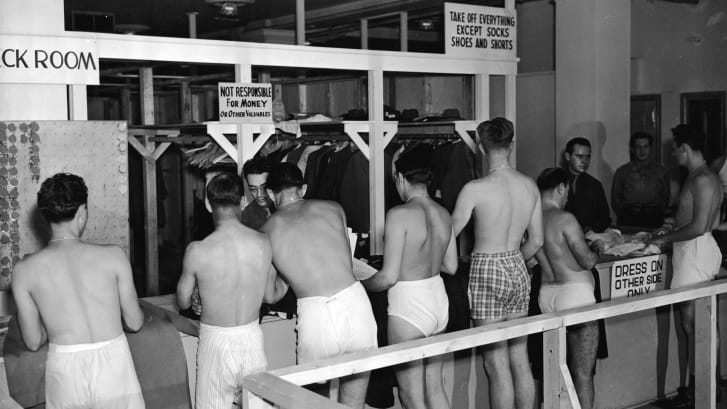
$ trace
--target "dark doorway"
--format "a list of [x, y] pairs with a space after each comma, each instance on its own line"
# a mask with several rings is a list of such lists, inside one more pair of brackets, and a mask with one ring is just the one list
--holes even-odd
[[716, 158], [724, 153], [725, 143], [724, 137], [725, 131], [725, 91], [714, 92], [686, 93], [681, 94], [681, 122], [687, 124], [694, 125], [700, 128], [707, 137], [704, 155], [709, 164]]
[[658, 163], [662, 163], [661, 140], [661, 98], [659, 94], [653, 95], [637, 95], [631, 96], [630, 113], [630, 134], [632, 135], [636, 132], [644, 132], [653, 136], [654, 140], [652, 150], [652, 158]]

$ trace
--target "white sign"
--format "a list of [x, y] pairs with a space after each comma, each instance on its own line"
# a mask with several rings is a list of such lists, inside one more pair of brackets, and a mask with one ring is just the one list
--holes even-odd
[[219, 121], [222, 123], [244, 123], [269, 124], [273, 122], [272, 115], [272, 85], [268, 83], [218, 83], [219, 93]]
[[444, 3], [445, 31], [445, 54], [449, 55], [466, 57], [501, 58], [516, 58], [516, 17], [513, 11], [501, 8], [451, 3]]
[[611, 299], [636, 296], [650, 293], [665, 288], [666, 262], [666, 255], [653, 255], [614, 262], [611, 268]]
[[65, 37], [49, 37], [10, 35], [2, 34], [0, 38], [0, 83], [25, 84], [76, 84], [99, 85], [99, 54], [97, 42], [93, 39], [81, 39]]

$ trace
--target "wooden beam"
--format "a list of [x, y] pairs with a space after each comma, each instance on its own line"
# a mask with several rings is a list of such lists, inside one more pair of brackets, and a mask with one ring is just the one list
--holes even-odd
[[152, 153], [148, 151], [148, 149], [137, 139], [136, 139], [135, 135], [130, 135], [127, 139], [128, 144], [144, 158], [145, 160], [153, 162], [155, 159]]
[[432, 337], [405, 342], [376, 349], [349, 354], [341, 357], [275, 370], [269, 373], [299, 385], [304, 385], [389, 366], [475, 347], [557, 328], [561, 325], [561, 319], [553, 314], [542, 315], [497, 323], [483, 327], [478, 327], [452, 333], [437, 335]]
[[562, 316], [564, 325], [569, 326], [606, 318], [647, 310], [651, 310], [657, 307], [674, 304], [694, 299], [727, 292], [727, 278], [716, 281], [711, 281], [684, 288], [659, 291], [637, 297], [623, 298], [576, 309], [565, 312], [555, 313]]
[[[267, 401], [274, 403], [275, 407], [283, 409], [306, 408], [329, 409], [346, 409], [348, 407], [303, 388], [292, 383], [267, 373], [262, 373], [248, 376], [243, 379], [243, 392], [250, 395], [264, 396]], [[273, 407], [271, 406], [261, 406], [264, 407]]]
[[[159, 294], [159, 274], [158, 251], [158, 220], [157, 197], [157, 174], [156, 161], [145, 160], [143, 163], [144, 187], [145, 188], [144, 203], [145, 224], [144, 224], [146, 244], [146, 296], [154, 296]], [[151, 152], [155, 147], [155, 143], [149, 140], [149, 135], [144, 135], [146, 149]]]
[[142, 124], [145, 125], [150, 125], [154, 124], [155, 120], [154, 91], [153, 76], [152, 67], [143, 67], [139, 69], [140, 81], [141, 106]]
[[694, 310], [695, 324], [694, 340], [689, 341], [694, 342], [695, 354], [695, 409], [710, 409], [716, 407], [717, 375], [716, 371], [718, 359], [717, 350], [717, 302], [715, 294], [695, 300]]

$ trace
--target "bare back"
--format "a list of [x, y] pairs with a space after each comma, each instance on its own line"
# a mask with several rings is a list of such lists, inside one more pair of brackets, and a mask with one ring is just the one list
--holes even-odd
[[568, 212], [555, 208], [543, 209], [544, 243], [542, 248], [537, 255], [538, 261], [541, 267], [542, 283], [563, 283], [584, 282], [593, 285], [593, 277], [590, 270], [597, 261], [597, 254], [591, 251], [586, 242], [581, 228], [574, 216]]
[[257, 320], [265, 292], [271, 261], [271, 250], [269, 240], [262, 234], [236, 222], [219, 226], [202, 241], [191, 243], [185, 255], [185, 270], [189, 268], [194, 272], [203, 308], [200, 322], [211, 325], [227, 327], [240, 326]]
[[352, 258], [346, 228], [345, 216], [341, 207], [336, 202], [316, 200], [300, 200], [302, 201], [280, 207], [271, 217], [261, 229], [271, 237], [273, 262], [277, 269], [299, 298], [313, 296], [330, 296], [352, 285], [355, 281], [352, 270]]
[[452, 234], [452, 223], [451, 218], [447, 210], [429, 198], [423, 198], [399, 206], [398, 211], [391, 215], [398, 218], [405, 227], [405, 238], [399, 280], [404, 281], [427, 279], [439, 275], [443, 259], [449, 245]]
[[687, 178], [680, 193], [678, 201], [678, 208], [675, 217], [677, 226], [681, 227], [694, 221], [704, 226], [706, 231], [710, 231], [716, 228], [719, 224], [720, 208], [723, 198], [723, 188], [720, 180], [717, 174], [706, 166], [703, 166], [691, 172]]
[[[131, 270], [125, 254], [119, 247], [96, 245], [74, 240], [51, 243], [45, 248], [16, 264], [14, 280], [17, 279], [22, 287], [27, 290], [34, 301], [47, 332], [49, 342], [62, 345], [95, 343], [112, 339], [122, 334], [122, 297], [118, 283], [131, 281]], [[135, 308], [139, 308], [134, 289], [132, 302], [136, 302]]]
[[533, 216], [539, 203], [539, 191], [531, 179], [513, 169], [508, 168], [494, 171], [484, 178], [469, 182], [460, 196], [466, 195], [465, 199], [472, 203], [475, 226], [475, 239], [474, 252], [490, 254], [518, 250], [525, 232], [531, 224]]

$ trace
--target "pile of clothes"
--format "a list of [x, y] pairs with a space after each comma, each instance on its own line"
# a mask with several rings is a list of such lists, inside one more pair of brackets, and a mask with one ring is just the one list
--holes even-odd
[[601, 233], [597, 233], [590, 231], [586, 233], [585, 237], [589, 244], [600, 240], [603, 244], [603, 254], [607, 255], [623, 257], [624, 256], [642, 256], [656, 254], [660, 254], [661, 250], [658, 246], [649, 243], [651, 236], [650, 232], [640, 232], [633, 234], [623, 234], [617, 229], [609, 228]]

